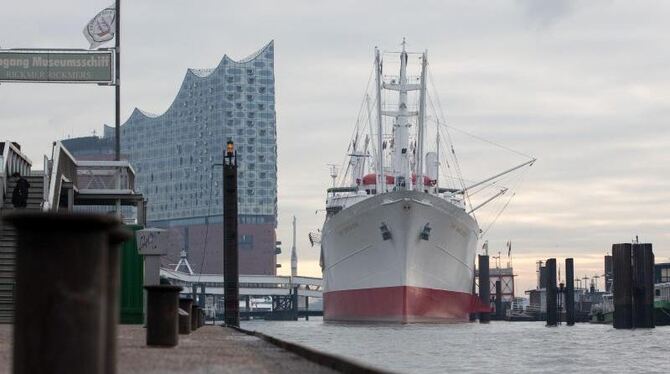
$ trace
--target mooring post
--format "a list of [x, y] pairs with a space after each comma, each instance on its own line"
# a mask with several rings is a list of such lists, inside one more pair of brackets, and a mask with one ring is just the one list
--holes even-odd
[[224, 321], [226, 325], [239, 327], [239, 285], [238, 252], [238, 211], [237, 200], [238, 196], [237, 187], [237, 163], [236, 152], [232, 141], [228, 141], [224, 155], [223, 172], [223, 196], [224, 204], [223, 211], [224, 233], [224, 272]]
[[207, 300], [206, 295], [206, 287], [204, 283], [201, 283], [201, 290], [199, 302], [199, 306], [203, 311], [203, 313], [206, 309], [206, 304]]
[[556, 268], [556, 259], [554, 258], [546, 260], [546, 326], [557, 326], [558, 319], [557, 306], [557, 291]]
[[164, 284], [159, 285], [145, 286], [147, 293], [147, 315], [146, 344], [149, 346], [164, 346], [169, 347], [178, 345], [179, 317], [179, 293], [182, 289], [182, 287]]
[[52, 213], [18, 213], [6, 216], [4, 221], [16, 227], [18, 236], [16, 256], [16, 295], [13, 348], [13, 372], [18, 374], [27, 373], [102, 373], [106, 371], [107, 313], [109, 242], [108, 231], [121, 223], [114, 217], [105, 215]]
[[192, 302], [190, 313], [191, 327], [191, 331], [195, 331], [199, 328], [198, 323], [198, 307], [195, 301]]
[[654, 256], [651, 243], [640, 243], [632, 245], [633, 259], [632, 257], [633, 265], [633, 327], [638, 328], [655, 328], [654, 313]]
[[574, 283], [574, 258], [567, 258], [565, 261], [566, 281], [564, 298], [564, 302], [566, 313], [566, 321], [568, 326], [573, 326], [575, 323], [575, 310]]
[[121, 244], [127, 240], [132, 238], [132, 232], [120, 226], [109, 232], [108, 242], [109, 248], [107, 280], [107, 286], [106, 347], [105, 353], [106, 357], [105, 372], [108, 374], [115, 374], [117, 371], [117, 326], [119, 321], [120, 311], [119, 293], [121, 280]]
[[305, 296], [305, 320], [308, 321], [309, 319], [309, 297], [307, 296]]
[[292, 310], [293, 318], [294, 320], [298, 320], [299, 310], [298, 299], [299, 301], [298, 292], [298, 286], [293, 287], [292, 304]]
[[613, 264], [613, 288], [614, 310], [613, 327], [619, 329], [631, 329], [633, 326], [632, 287], [631, 248], [632, 250], [632, 243], [622, 243], [618, 244], [614, 244], [612, 248]]
[[496, 298], [495, 302], [496, 312], [496, 318], [501, 321], [504, 317], [502, 302], [502, 290], [501, 281], [497, 280], [495, 284], [496, 290]]
[[179, 308], [185, 312], [185, 314], [179, 313], [179, 334], [189, 334], [192, 332], [192, 328], [191, 311], [193, 303], [193, 300], [189, 298], [179, 298]]
[[480, 323], [486, 323], [490, 322], [490, 284], [489, 261], [489, 255], [478, 255], [479, 269], [479, 298], [481, 306], [485, 306], [487, 309], [487, 311], [479, 313], [479, 319]]
[[[469, 321], [472, 322], [476, 321], [477, 317], [477, 313], [474, 310], [477, 304], [476, 301], [478, 297], [477, 293], [476, 292], [476, 280], [478, 275], [474, 275], [476, 276], [473, 276], [472, 289], [471, 309], [473, 309], [469, 314]], [[474, 274], [478, 274], [478, 270], [476, 270]], [[474, 269], [474, 265], [473, 263], [473, 267]]]

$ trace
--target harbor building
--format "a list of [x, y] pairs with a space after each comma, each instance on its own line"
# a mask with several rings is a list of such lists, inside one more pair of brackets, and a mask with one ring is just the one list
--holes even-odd
[[[277, 156], [274, 69], [274, 45], [272, 41], [248, 57], [237, 61], [225, 55], [214, 69], [188, 69], [175, 99], [163, 114], [157, 115], [136, 108], [121, 128], [121, 157], [129, 160], [136, 172], [136, 186], [147, 200], [146, 218], [149, 226], [169, 229], [172, 244], [162, 266], [174, 269], [184, 255], [195, 273], [218, 274], [222, 272], [223, 255], [222, 194], [222, 168], [216, 165], [221, 163], [226, 142], [231, 139], [235, 144], [238, 157], [239, 261], [241, 274], [276, 275], [277, 177]], [[105, 126], [103, 137], [89, 137], [63, 140], [64, 145], [79, 159], [100, 159], [113, 155], [114, 127]]]

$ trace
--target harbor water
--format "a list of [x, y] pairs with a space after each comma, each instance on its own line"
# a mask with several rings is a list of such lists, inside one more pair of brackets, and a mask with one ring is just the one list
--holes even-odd
[[668, 342], [670, 338], [670, 325], [652, 329], [616, 330], [610, 325], [580, 324], [573, 326], [546, 327], [543, 322], [492, 322], [487, 325], [476, 323], [448, 324], [408, 324], [404, 325], [324, 323], [321, 318], [314, 318], [309, 321], [249, 321], [241, 323], [243, 328], [256, 331], [315, 349], [335, 354], [390, 371], [408, 373], [516, 373], [527, 372], [560, 373], [580, 372], [597, 373], [670, 373], [670, 361], [668, 357]]

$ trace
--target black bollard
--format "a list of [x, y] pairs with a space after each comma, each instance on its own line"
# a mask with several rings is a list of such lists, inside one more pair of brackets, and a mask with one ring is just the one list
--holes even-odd
[[639, 244], [633, 244], [632, 248], [633, 258], [632, 256], [633, 266], [633, 328], [655, 328], [654, 313], [654, 256], [651, 243], [641, 243]]
[[613, 286], [614, 312], [613, 327], [619, 329], [630, 329], [633, 327], [632, 286], [631, 250], [632, 246], [629, 242], [628, 243], [614, 244], [612, 249], [613, 263]]
[[575, 323], [575, 307], [574, 303], [575, 299], [574, 294], [574, 258], [567, 258], [565, 261], [566, 281], [564, 299], [565, 308], [566, 312], [566, 321], [568, 326], [573, 326]]
[[163, 284], [161, 285], [153, 285], [144, 287], [147, 291], [147, 328], [146, 343], [148, 346], [171, 347], [178, 345], [178, 316], [179, 294], [183, 287]]
[[179, 313], [179, 334], [191, 334], [191, 312], [193, 300], [189, 298], [180, 298], [179, 303], [179, 308], [185, 312], [185, 315]]
[[204, 310], [200, 307], [198, 307], [198, 311], [197, 322], [198, 327], [200, 327], [204, 326], [204, 315], [205, 317]]
[[497, 320], [502, 320], [504, 317], [503, 309], [502, 304], [502, 290], [501, 281], [497, 280], [495, 284], [496, 290], [496, 297], [495, 302], [496, 312], [496, 316]]
[[486, 323], [490, 322], [490, 284], [489, 261], [489, 255], [478, 255], [479, 267], [479, 295], [480, 303], [487, 307], [488, 311], [479, 313], [479, 317], [480, 323]]
[[111, 374], [116, 373], [117, 355], [117, 326], [119, 322], [120, 310], [120, 305], [119, 301], [120, 297], [121, 249], [121, 244], [126, 241], [132, 238], [132, 232], [120, 226], [109, 232], [108, 242], [109, 248], [107, 282], [106, 335], [107, 343], [106, 341], [105, 362], [106, 373]]
[[297, 321], [298, 319], [298, 299], [299, 301], [298, 292], [298, 288], [297, 286], [293, 288], [292, 299], [292, 319]]
[[53, 213], [19, 213], [6, 216], [5, 220], [17, 229], [18, 237], [16, 256], [16, 309], [14, 327], [13, 372], [18, 374], [27, 373], [104, 373], [106, 364], [105, 345], [107, 341], [107, 281], [109, 250], [108, 231], [120, 223], [115, 217], [104, 215]]
[[198, 307], [197, 305], [194, 301], [191, 307], [190, 317], [191, 319], [191, 331], [195, 331], [199, 328], [198, 323]]
[[554, 258], [546, 260], [546, 326], [557, 326], [558, 319], [557, 306], [557, 296], [556, 273], [556, 259]]

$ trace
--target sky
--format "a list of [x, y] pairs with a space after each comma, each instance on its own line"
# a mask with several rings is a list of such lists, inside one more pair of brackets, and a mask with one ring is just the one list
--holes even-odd
[[[637, 234], [641, 241], [653, 243], [657, 262], [670, 261], [670, 125], [670, 47], [670, 2], [589, 0], [425, 1], [178, 1], [126, 1], [122, 3], [122, 122], [138, 107], [153, 113], [164, 113], [176, 94], [187, 69], [215, 67], [225, 53], [235, 59], [244, 58], [274, 39], [278, 144], [279, 241], [284, 242], [280, 273], [290, 273], [291, 216], [297, 216], [299, 273], [320, 277], [318, 248], [310, 248], [306, 234], [322, 226], [325, 191], [330, 182], [327, 164], [342, 162], [372, 67], [374, 46], [397, 51], [404, 36], [411, 51], [429, 50], [430, 72], [449, 125], [538, 158], [537, 163], [528, 170], [511, 203], [485, 236], [492, 254], [502, 251], [503, 266], [507, 261], [505, 243], [511, 239], [517, 292], [535, 287], [535, 262], [541, 259], [574, 257], [577, 276], [603, 275], [603, 257], [615, 242], [629, 242]], [[114, 122], [114, 88], [91, 85], [0, 84], [0, 138], [19, 142], [38, 169], [55, 139], [101, 134], [103, 124]], [[88, 20], [111, 1], [97, 0], [27, 1], [6, 3], [0, 15], [0, 48], [88, 48], [81, 31]], [[473, 180], [490, 175], [494, 168], [510, 167], [521, 161], [517, 156], [452, 130], [464, 178]], [[481, 212], [482, 221], [496, 212]]]

